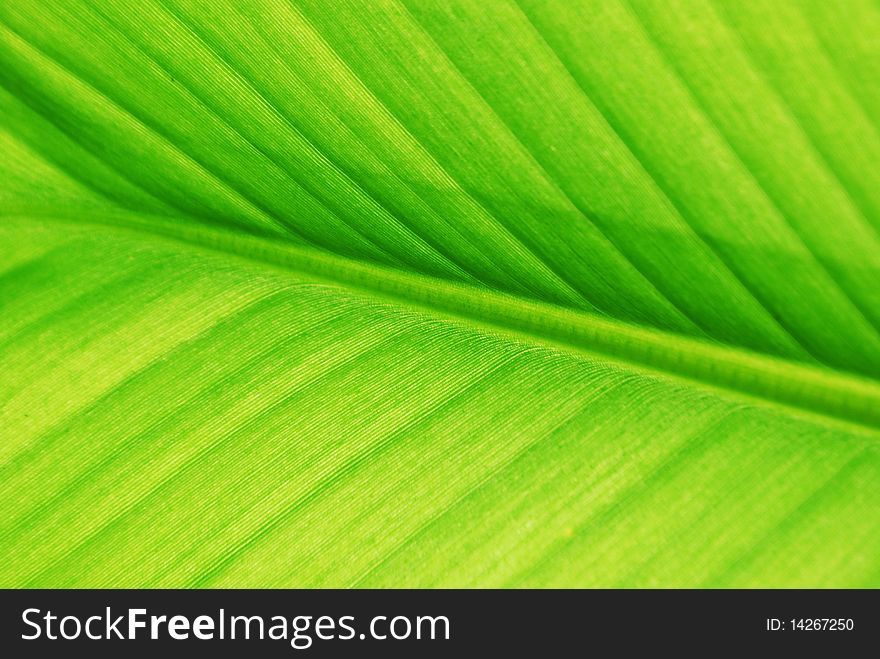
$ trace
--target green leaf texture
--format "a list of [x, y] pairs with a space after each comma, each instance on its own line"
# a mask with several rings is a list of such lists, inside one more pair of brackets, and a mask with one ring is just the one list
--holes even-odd
[[869, 0], [517, 0], [162, 0], [21, 0], [0, 5], [0, 586], [14, 587], [880, 587], [880, 7]]

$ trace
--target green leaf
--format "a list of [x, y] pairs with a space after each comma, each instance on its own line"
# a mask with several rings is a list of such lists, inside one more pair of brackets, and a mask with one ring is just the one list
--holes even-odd
[[880, 583], [880, 77], [880, 10], [867, 0], [764, 2], [464, 0], [242, 2], [26, 0], [0, 5], [0, 505], [0, 585], [16, 587], [560, 586], [879, 587]]

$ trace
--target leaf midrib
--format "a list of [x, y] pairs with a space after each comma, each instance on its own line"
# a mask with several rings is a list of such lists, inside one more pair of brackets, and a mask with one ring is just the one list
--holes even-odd
[[86, 219], [53, 211], [43, 214], [29, 209], [26, 213], [5, 212], [6, 219], [33, 218], [83, 227], [88, 224], [123, 233], [147, 236], [151, 239], [247, 261], [273, 270], [304, 275], [310, 279], [359, 291], [375, 298], [457, 320], [521, 340], [626, 365], [637, 370], [694, 383], [763, 404], [783, 406], [792, 413], [880, 435], [880, 382], [825, 366], [800, 363], [734, 346], [680, 335], [469, 284], [452, 281], [343, 257], [311, 247], [305, 247], [262, 237], [207, 227], [183, 227], [166, 217], [122, 212], [103, 212]]

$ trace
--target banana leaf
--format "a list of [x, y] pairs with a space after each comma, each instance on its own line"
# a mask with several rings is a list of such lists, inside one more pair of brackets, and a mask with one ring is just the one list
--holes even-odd
[[880, 587], [880, 8], [869, 0], [517, 0], [136, 0], [17, 0], [0, 8], [0, 586], [32, 587]]

